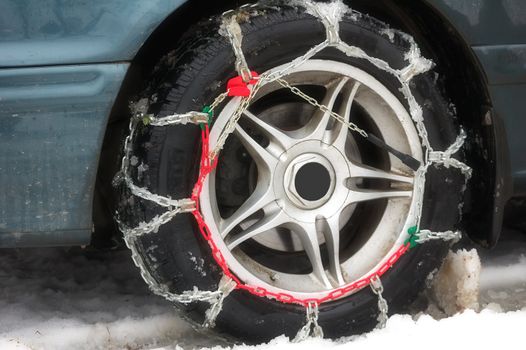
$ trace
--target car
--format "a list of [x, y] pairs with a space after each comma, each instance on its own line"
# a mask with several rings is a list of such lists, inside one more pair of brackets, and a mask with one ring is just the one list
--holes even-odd
[[488, 248], [499, 240], [505, 206], [510, 199], [526, 195], [526, 117], [526, 3], [521, 0], [437, 0], [269, 1], [241, 6], [237, 1], [161, 0], [28, 1], [0, 0], [0, 185], [0, 248], [90, 245], [105, 249], [126, 245], [151, 291], [170, 300], [187, 319], [230, 339], [251, 343], [264, 342], [282, 334], [301, 340], [311, 334], [335, 338], [367, 331], [384, 323], [389, 314], [406, 311], [431, 278], [460, 234]]

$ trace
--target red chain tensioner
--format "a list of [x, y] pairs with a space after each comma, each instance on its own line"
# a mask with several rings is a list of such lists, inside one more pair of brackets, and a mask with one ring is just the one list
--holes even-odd
[[251, 91], [247, 85], [252, 85], [256, 84], [257, 80], [259, 77], [258, 73], [252, 70], [251, 74], [252, 78], [249, 82], [245, 82], [241, 76], [237, 76], [231, 79], [227, 82], [227, 86], [228, 96], [232, 97], [236, 96], [245, 97], [249, 97]]
[[[199, 199], [204, 182], [209, 174], [214, 170], [217, 164], [217, 159], [210, 159], [209, 140], [210, 125], [204, 124], [201, 129], [202, 143], [202, 147], [200, 163], [200, 170], [197, 181], [193, 189], [191, 198], [196, 204], [196, 208], [192, 213], [196, 220], [201, 234], [211, 248], [213, 258], [220, 267], [225, 275], [231, 279], [236, 283], [236, 289], [244, 290], [256, 296], [271, 298], [283, 303], [294, 304], [298, 304], [307, 307], [313, 304], [319, 305], [323, 303], [336, 300], [362, 288], [370, 284], [372, 279], [380, 277], [388, 271], [409, 249], [415, 245], [414, 238], [417, 230], [416, 227], [411, 228], [409, 233], [412, 238], [409, 239], [395, 251], [383, 265], [367, 276], [343, 287], [327, 292], [323, 297], [317, 298], [300, 299], [286, 293], [276, 293], [268, 290], [262, 287], [249, 285], [244, 283], [230, 270], [224, 257], [214, 241], [210, 231], [200, 212]], [[253, 79], [246, 84], [240, 76], [230, 79], [227, 84], [228, 96], [236, 96], [247, 97], [251, 94], [248, 85], [254, 85], [259, 77], [256, 72], [252, 72]], [[208, 106], [202, 110], [212, 117], [213, 113]]]

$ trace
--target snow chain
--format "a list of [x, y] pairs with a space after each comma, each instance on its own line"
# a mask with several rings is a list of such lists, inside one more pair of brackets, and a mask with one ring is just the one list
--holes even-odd
[[210, 307], [206, 312], [205, 317], [205, 321], [203, 326], [209, 328], [213, 328], [215, 325], [215, 321], [217, 317], [222, 309], [224, 300], [236, 287], [236, 283], [231, 279], [224, 275], [219, 284], [218, 291], [220, 292], [218, 297], [216, 301], [212, 303]]
[[378, 322], [377, 328], [384, 328], [386, 324], [388, 317], [388, 305], [386, 300], [384, 299], [382, 294], [384, 290], [380, 279], [376, 274], [371, 280], [370, 286], [373, 293], [377, 295], [378, 299], [378, 304], [379, 314], [377, 318]]
[[[164, 213], [133, 228], [128, 227], [117, 217], [117, 221], [136, 265], [140, 268], [142, 276], [153, 292], [171, 301], [186, 304], [198, 301], [208, 302], [212, 306], [206, 311], [204, 327], [214, 327], [216, 318], [222, 309], [224, 299], [235, 289], [245, 290], [257, 296], [271, 298], [284, 303], [293, 303], [303, 305], [306, 311], [306, 323], [300, 330], [293, 341], [301, 341], [312, 335], [323, 338], [323, 330], [318, 323], [319, 307], [322, 303], [342, 298], [369, 285], [378, 298], [378, 327], [384, 327], [388, 316], [388, 303], [382, 296], [383, 288], [380, 278], [387, 271], [411, 248], [430, 240], [459, 240], [460, 232], [434, 232], [419, 229], [426, 173], [429, 166], [436, 164], [457, 168], [464, 174], [467, 182], [471, 175], [471, 167], [452, 157], [463, 146], [466, 136], [463, 129], [453, 145], [443, 152], [432, 150], [423, 121], [423, 113], [411, 91], [409, 84], [412, 78], [431, 69], [433, 63], [421, 56], [420, 51], [412, 37], [404, 33], [396, 32], [411, 45], [405, 57], [410, 65], [400, 70], [392, 68], [386, 61], [368, 55], [361, 49], [344, 43], [339, 36], [339, 24], [345, 14], [352, 11], [339, 0], [328, 3], [318, 3], [308, 0], [294, 0], [292, 4], [304, 7], [307, 13], [317, 17], [326, 28], [326, 40], [290, 62], [279, 70], [258, 75], [250, 70], [242, 50], [243, 34], [233, 11], [224, 13], [220, 33], [229, 40], [236, 58], [235, 66], [238, 76], [229, 81], [226, 92], [219, 95], [211, 105], [204, 107], [202, 111], [192, 111], [182, 114], [176, 114], [160, 118], [147, 113], [148, 100], [143, 99], [131, 106], [134, 114], [130, 121], [130, 132], [124, 143], [124, 154], [120, 170], [114, 182], [124, 182], [133, 195], [166, 208]], [[414, 195], [418, 197], [417, 220], [407, 233], [408, 238], [373, 274], [344, 287], [332, 291], [320, 299], [301, 300], [283, 293], [276, 294], [261, 287], [246, 285], [231, 272], [222, 254], [217, 247], [199, 210], [199, 197], [203, 183], [216, 165], [216, 159], [229, 135], [233, 132], [239, 119], [261, 87], [269, 82], [277, 82], [317, 108], [329, 113], [333, 118], [364, 138], [368, 137], [367, 133], [357, 125], [348, 122], [342, 117], [283, 79], [290, 72], [327, 47], [336, 48], [348, 56], [367, 60], [380, 69], [393, 75], [401, 84], [401, 91], [409, 103], [409, 110], [425, 149], [425, 161], [415, 173]], [[200, 126], [202, 131], [202, 152], [199, 177], [190, 198], [176, 200], [155, 194], [134, 184], [130, 174], [130, 167], [137, 165], [132, 153], [132, 141], [140, 123], [154, 127], [192, 124]], [[136, 240], [144, 235], [157, 232], [160, 227], [182, 213], [193, 213], [202, 235], [207, 240], [215, 260], [225, 273], [216, 291], [201, 291], [196, 289], [178, 294], [170, 292], [153, 278], [137, 250]], [[216, 108], [229, 96], [241, 96], [241, 102], [230, 118], [219, 137], [215, 149], [209, 150], [209, 127]], [[385, 30], [381, 34], [393, 40], [395, 30]], [[245, 12], [254, 6], [243, 6]]]
[[318, 305], [315, 301], [306, 305], [306, 323], [299, 331], [293, 340], [296, 343], [301, 342], [305, 340], [310, 336], [318, 338], [323, 338], [323, 331], [321, 327], [318, 323], [318, 319], [319, 315]]

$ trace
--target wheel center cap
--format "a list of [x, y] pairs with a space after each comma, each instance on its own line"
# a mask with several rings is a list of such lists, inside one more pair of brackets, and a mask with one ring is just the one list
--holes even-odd
[[319, 153], [309, 152], [294, 155], [287, 164], [283, 176], [279, 175], [279, 169], [276, 174], [276, 181], [280, 181], [283, 185], [289, 202], [293, 207], [303, 210], [311, 210], [319, 208], [327, 203], [333, 196], [336, 185], [336, 173], [331, 161]]
[[273, 189], [277, 203], [285, 213], [295, 221], [307, 223], [314, 223], [320, 215], [326, 217], [331, 217], [341, 209], [347, 199], [349, 192], [345, 185], [346, 179], [350, 177], [350, 170], [345, 157], [335, 148], [314, 140], [308, 140], [296, 144], [280, 157], [280, 161], [273, 171]]
[[295, 188], [300, 197], [308, 201], [316, 201], [322, 199], [329, 191], [331, 184], [331, 178], [329, 172], [326, 167], [319, 163], [315, 162], [310, 162], [300, 167], [300, 169], [296, 172], [294, 182]]

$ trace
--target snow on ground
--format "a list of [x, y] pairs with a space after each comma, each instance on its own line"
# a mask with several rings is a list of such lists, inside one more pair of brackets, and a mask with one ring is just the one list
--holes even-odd
[[526, 307], [526, 235], [522, 232], [515, 234], [510, 230], [505, 232], [503, 239], [493, 251], [481, 251], [481, 258], [483, 262], [483, 267], [480, 277], [480, 285], [481, 291], [480, 298], [480, 302], [484, 305], [491, 303], [496, 303], [504, 311], [520, 310]]
[[[79, 248], [69, 249], [0, 250], [0, 349], [171, 349], [228, 346], [196, 332], [177, 316], [171, 305], [160, 298], [150, 295], [125, 251], [104, 254], [84, 251]], [[482, 263], [480, 274], [480, 305], [483, 312], [466, 311], [452, 317], [436, 320], [427, 315], [414, 316], [398, 315], [390, 318], [386, 328], [362, 336], [336, 341], [311, 339], [301, 344], [291, 344], [286, 338], [280, 338], [254, 349], [317, 349], [321, 347], [359, 349], [396, 346], [411, 349], [441, 349], [445, 347], [477, 347], [483, 349], [506, 346], [520, 347], [526, 343], [524, 328], [526, 321], [526, 234], [508, 236], [494, 251], [479, 250]], [[476, 271], [476, 261], [473, 254], [464, 251], [456, 255], [457, 259], [472, 259], [465, 271], [456, 267], [451, 271], [460, 274]], [[235, 349], [251, 348], [235, 346]]]
[[[138, 349], [171, 342], [175, 339], [183, 339], [182, 344], [200, 344], [200, 336], [178, 317], [169, 303], [160, 298], [151, 295], [131, 262], [129, 254], [125, 251], [102, 255], [86, 254], [79, 249], [64, 250], [59, 249], [0, 250], [0, 349], [123, 349]], [[201, 345], [214, 344], [206, 341]]]
[[366, 350], [391, 348], [408, 350], [463, 349], [510, 349], [523, 348], [526, 341], [526, 335], [523, 328], [526, 323], [526, 312], [512, 312], [504, 314], [490, 311], [482, 311], [479, 315], [473, 311], [469, 311], [457, 316], [437, 321], [428, 316], [420, 317], [418, 321], [413, 321], [410, 316], [394, 316], [389, 319], [385, 329], [374, 331], [368, 334], [350, 339], [344, 339], [336, 341], [313, 339], [297, 344], [293, 344], [283, 337], [276, 339], [268, 344], [255, 347], [241, 346], [236, 346], [232, 349], [257, 350], [274, 349], [299, 350], [338, 349]]

